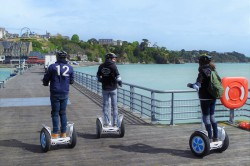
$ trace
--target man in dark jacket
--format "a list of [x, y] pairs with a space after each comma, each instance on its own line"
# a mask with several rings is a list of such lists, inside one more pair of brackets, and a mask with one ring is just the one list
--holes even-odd
[[115, 63], [117, 58], [117, 56], [113, 53], [109, 53], [105, 55], [106, 61], [98, 67], [97, 76], [98, 81], [102, 83], [103, 104], [104, 121], [104, 125], [105, 127], [109, 125], [111, 121], [110, 117], [109, 116], [109, 98], [111, 98], [111, 103], [113, 115], [113, 126], [116, 127], [117, 127], [118, 114], [117, 97], [117, 84], [122, 87], [122, 83], [121, 78], [119, 72]]
[[60, 137], [66, 137], [66, 131], [67, 121], [66, 110], [68, 98], [69, 88], [69, 84], [73, 84], [74, 82], [74, 75], [72, 66], [70, 66], [66, 60], [67, 54], [67, 53], [63, 51], [59, 51], [56, 55], [57, 55], [57, 61], [49, 66], [47, 71], [43, 79], [43, 84], [44, 86], [48, 86], [50, 82], [50, 98], [52, 111], [51, 112], [52, 121], [53, 127], [52, 134], [51, 134], [53, 139], [55, 139], [59, 137], [58, 131], [59, 129], [59, 117], [60, 115], [61, 128], [61, 132]]

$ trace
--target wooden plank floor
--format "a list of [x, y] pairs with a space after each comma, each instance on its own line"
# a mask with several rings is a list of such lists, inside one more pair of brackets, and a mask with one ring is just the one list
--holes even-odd
[[8, 81], [6, 86], [0, 90], [0, 99], [17, 98], [38, 98], [37, 106], [30, 106], [26, 105], [20, 106], [16, 106], [0, 107], [0, 166], [17, 165], [27, 166], [32, 165], [72, 165], [95, 166], [100, 165], [104, 166], [133, 165], [139, 166], [178, 165], [200, 165], [231, 165], [233, 166], [250, 165], [250, 132], [236, 128], [232, 126], [226, 126], [226, 130], [229, 136], [230, 142], [229, 148], [224, 153], [217, 153], [213, 152], [209, 155], [202, 159], [198, 159], [191, 154], [188, 143], [190, 136], [194, 129], [199, 128], [199, 124], [178, 125], [174, 126], [160, 125], [151, 125], [142, 120], [130, 113], [123, 110], [119, 111], [125, 114], [125, 120], [126, 130], [124, 138], [107, 137], [99, 139], [96, 139], [95, 123], [97, 114], [102, 115], [100, 104], [102, 102], [100, 97], [95, 95], [87, 90], [76, 85], [70, 89], [70, 104], [67, 111], [68, 115], [68, 120], [74, 122], [78, 139], [75, 149], [69, 149], [64, 146], [58, 146], [54, 147], [47, 153], [43, 153], [40, 148], [40, 143], [39, 139], [41, 127], [43, 123], [51, 126], [50, 105], [39, 105], [39, 97], [49, 97], [49, 88], [42, 86], [43, 67], [34, 67], [27, 71], [22, 75], [17, 76]]

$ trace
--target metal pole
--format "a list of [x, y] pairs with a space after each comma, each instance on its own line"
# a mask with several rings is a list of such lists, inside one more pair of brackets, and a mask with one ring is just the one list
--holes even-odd
[[134, 87], [132, 86], [130, 86], [130, 109], [133, 113], [134, 105]]
[[155, 122], [156, 121], [155, 114], [155, 94], [152, 90], [151, 93], [151, 122]]
[[20, 47], [19, 60], [19, 68], [18, 69], [20, 75], [21, 73], [21, 40], [20, 42]]
[[172, 91], [171, 96], [171, 118], [170, 125], [174, 125], [174, 94]]
[[230, 117], [229, 122], [230, 123], [234, 124], [234, 109], [230, 109], [230, 112], [229, 119]]

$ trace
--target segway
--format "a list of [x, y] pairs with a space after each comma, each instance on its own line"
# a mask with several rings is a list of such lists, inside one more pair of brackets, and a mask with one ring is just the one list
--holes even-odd
[[198, 130], [200, 129], [198, 129], [190, 136], [189, 143], [190, 148], [193, 154], [198, 157], [203, 157], [207, 155], [208, 155], [211, 150], [214, 150], [221, 153], [227, 149], [229, 145], [229, 138], [225, 130], [224, 131], [224, 127], [218, 127], [218, 142], [210, 142], [207, 131], [204, 129]]
[[118, 120], [117, 127], [112, 126], [111, 122], [108, 126], [104, 126], [104, 122], [103, 117], [98, 117], [96, 120], [96, 130], [97, 138], [101, 138], [103, 134], [114, 134], [119, 135], [120, 138], [124, 137], [125, 133], [125, 127], [123, 119], [124, 115], [123, 114], [119, 114], [118, 116]]
[[[191, 135], [189, 140], [189, 144], [191, 151], [195, 156], [199, 157], [203, 157], [207, 155], [208, 155], [211, 150], [214, 150], [221, 153], [227, 149], [229, 145], [229, 138], [225, 130], [224, 131], [224, 127], [217, 127], [218, 129], [218, 141], [216, 142], [210, 142], [207, 131], [206, 131], [202, 120], [201, 118], [201, 129], [196, 129], [192, 135]], [[202, 118], [202, 116], [200, 117]]]
[[74, 148], [76, 144], [77, 140], [77, 137], [76, 132], [74, 127], [74, 123], [68, 122], [67, 124], [66, 133], [66, 137], [64, 138], [60, 138], [52, 139], [51, 135], [51, 131], [50, 127], [47, 126], [43, 124], [42, 126], [43, 126], [41, 131], [40, 134], [40, 142], [42, 151], [45, 152], [49, 151], [51, 147], [52, 146], [66, 144], [68, 144], [69, 149], [70, 148]]

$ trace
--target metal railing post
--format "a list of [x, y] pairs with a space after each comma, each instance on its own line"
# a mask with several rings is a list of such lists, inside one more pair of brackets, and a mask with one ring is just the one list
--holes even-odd
[[100, 82], [96, 81], [97, 87], [97, 94], [100, 94], [101, 92], [100, 88], [99, 83]]
[[134, 87], [132, 86], [130, 86], [130, 109], [133, 113], [134, 107]]
[[94, 82], [92, 81], [94, 81], [93, 77], [95, 76], [91, 76], [91, 91], [95, 90], [94, 87]]
[[171, 95], [171, 118], [170, 125], [174, 125], [174, 92], [172, 92]]
[[86, 86], [84, 87], [87, 87], [87, 75], [85, 74], [83, 74], [83, 80], [82, 84]]
[[125, 97], [125, 91], [126, 90], [122, 89], [123, 95], [122, 93], [123, 97], [123, 105], [125, 106], [126, 105], [125, 100], [126, 102]]
[[155, 107], [156, 109], [155, 104], [155, 94], [152, 90], [151, 92], [151, 122], [155, 122], [156, 121], [155, 114]]
[[141, 96], [141, 113], [140, 111], [141, 117], [140, 115], [141, 119], [143, 115], [143, 96]]
[[89, 79], [89, 75], [87, 75], [87, 85], [88, 89], [92, 89], [90, 87]]
[[229, 117], [229, 122], [233, 124], [234, 122], [234, 109], [230, 109], [229, 114], [230, 114]]
[[85, 85], [82, 83], [84, 82], [83, 78], [84, 80], [83, 73], [80, 73], [82, 74], [78, 76], [80, 77], [79, 80], [81, 85]]

